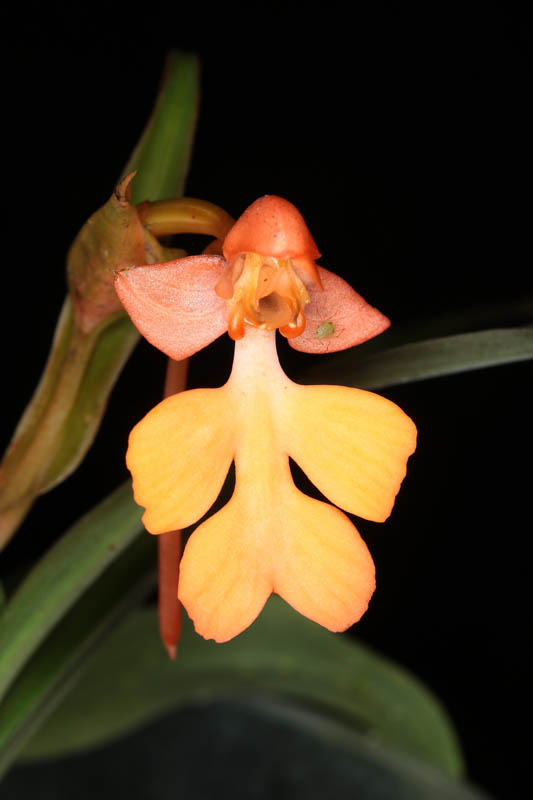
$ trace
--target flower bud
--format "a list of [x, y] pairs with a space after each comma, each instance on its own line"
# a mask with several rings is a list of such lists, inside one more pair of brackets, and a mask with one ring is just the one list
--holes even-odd
[[146, 233], [140, 221], [137, 209], [130, 202], [130, 183], [136, 172], [132, 172], [121, 181], [108, 201], [88, 219], [71, 246], [67, 256], [67, 275], [70, 294], [74, 305], [76, 321], [83, 332], [88, 333], [110, 315], [123, 309], [114, 289], [114, 278], [118, 269], [147, 262]]

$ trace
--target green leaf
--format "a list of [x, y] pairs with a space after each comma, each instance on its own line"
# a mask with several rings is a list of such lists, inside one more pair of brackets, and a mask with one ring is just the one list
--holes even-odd
[[393, 318], [391, 327], [383, 334], [358, 347], [356, 351], [367, 354], [414, 342], [419, 342], [442, 337], [497, 328], [518, 327], [526, 327], [533, 322], [533, 295], [510, 299], [503, 298], [497, 303], [491, 303], [472, 306], [451, 308], [437, 314], [417, 316], [408, 321], [396, 324]]
[[4, 774], [43, 722], [62, 700], [98, 652], [99, 646], [126, 611], [137, 605], [155, 585], [155, 540], [149, 536], [142, 536], [132, 543], [120, 559], [110, 566], [95, 584], [86, 592], [61, 621], [16, 679], [0, 706], [0, 777]]
[[133, 800], [156, 797], [160, 800], [183, 798], [210, 798], [219, 796], [223, 785], [223, 796], [267, 798], [280, 796], [298, 800], [316, 800], [327, 797], [343, 800], [478, 800], [486, 796], [472, 787], [453, 780], [426, 764], [377, 742], [370, 741], [341, 722], [273, 695], [248, 695], [199, 705], [166, 716], [118, 742], [82, 755], [21, 767], [8, 776], [3, 788], [9, 796], [48, 796], [56, 787], [59, 774], [63, 796], [89, 799], [92, 790], [80, 781], [79, 774], [99, 774], [99, 800], [115, 800], [117, 792]]
[[317, 362], [298, 376], [305, 382], [316, 382], [317, 374], [323, 383], [336, 383], [368, 389], [374, 389], [463, 372], [486, 367], [506, 364], [533, 358], [533, 327], [486, 330], [414, 342], [372, 353], [361, 353], [355, 349], [331, 356], [327, 361]]
[[[441, 771], [431, 767], [426, 763], [380, 742], [374, 741], [338, 721], [308, 710], [270, 698], [258, 698], [251, 707], [262, 713], [263, 718], [270, 718], [307, 739], [319, 755], [318, 747], [325, 750], [336, 768], [335, 775], [340, 773], [341, 785], [349, 781], [353, 796], [361, 800], [432, 800], [481, 800], [487, 796], [472, 787], [448, 778]], [[312, 755], [308, 744], [305, 752]]]
[[132, 615], [106, 644], [83, 678], [34, 739], [25, 755], [32, 758], [71, 753], [117, 737], [174, 708], [245, 692], [275, 693], [323, 711], [361, 732], [370, 741], [382, 741], [423, 759], [454, 776], [462, 772], [462, 760], [455, 735], [443, 710], [433, 696], [417, 680], [362, 645], [342, 636], [333, 634], [300, 616], [277, 597], [273, 597], [252, 627], [231, 642], [221, 645], [202, 640], [186, 623], [177, 662], [170, 662], [159, 641], [156, 614], [150, 610]]
[[153, 201], [182, 194], [189, 163], [198, 107], [199, 63], [196, 56], [188, 53], [171, 52], [167, 58], [160, 91], [155, 108], [138, 144], [122, 173], [122, 178], [134, 170], [138, 171], [132, 186], [132, 202], [136, 204], [148, 200]]
[[118, 489], [81, 519], [52, 547], [25, 579], [7, 605], [0, 619], [0, 699], [22, 666], [60, 619], [104, 570], [115, 560], [142, 531], [141, 510], [133, 501], [131, 486], [129, 482]]
[[[381, 742], [372, 740], [337, 720], [275, 697], [256, 696], [248, 699], [245, 706], [243, 697], [222, 709], [231, 727], [231, 750], [235, 751], [240, 743], [235, 741], [235, 712], [241, 712], [237, 720], [242, 719], [243, 711], [250, 717], [249, 730], [256, 736], [266, 729], [268, 735], [258, 745], [267, 747], [275, 736], [278, 749], [290, 749], [292, 754], [303, 751], [306, 780], [313, 780], [309, 762], [326, 762], [330, 765], [325, 775], [323, 766], [316, 777], [326, 779], [331, 796], [336, 796], [337, 786], [343, 796], [355, 797], [359, 800], [479, 800], [488, 796], [473, 787], [450, 779], [440, 771]], [[278, 777], [280, 771], [279, 752], [271, 760], [268, 754], [258, 753], [256, 761], [260, 761], [263, 770], [268, 769]]]

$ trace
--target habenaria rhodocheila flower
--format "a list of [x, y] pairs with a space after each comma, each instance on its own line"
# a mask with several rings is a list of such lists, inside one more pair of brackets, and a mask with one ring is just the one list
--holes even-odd
[[[340, 350], [360, 343], [386, 330], [390, 322], [337, 276], [314, 263], [320, 255], [300, 213], [287, 200], [267, 195], [249, 207], [225, 237], [223, 257], [202, 255], [121, 271], [116, 278], [117, 293], [136, 326], [149, 341], [173, 359], [185, 359], [227, 331], [236, 342], [233, 368], [228, 382], [220, 388], [190, 390], [163, 400], [132, 430], [127, 456], [137, 502], [145, 507], [144, 524], [154, 534], [187, 527], [200, 519], [215, 502], [233, 460], [236, 468], [236, 484], [232, 500], [191, 534], [180, 567], [179, 597], [201, 635], [223, 643], [241, 632], [255, 620], [272, 591], [278, 594], [302, 614], [333, 631], [343, 631], [363, 616], [375, 586], [374, 566], [369, 552], [351, 521], [340, 509], [372, 521], [384, 521], [390, 514], [416, 440], [416, 426], [395, 404], [371, 392], [336, 386], [304, 386], [293, 383], [281, 370], [276, 351], [276, 328], [299, 350], [314, 353]], [[309, 497], [297, 489], [290, 474], [290, 456], [334, 506]]]

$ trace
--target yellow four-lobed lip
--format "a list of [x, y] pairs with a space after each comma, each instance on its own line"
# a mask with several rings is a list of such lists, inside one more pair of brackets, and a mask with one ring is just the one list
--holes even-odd
[[367, 607], [375, 586], [374, 567], [369, 551], [349, 518], [337, 508], [306, 496], [295, 487], [288, 464], [291, 456], [327, 498], [345, 511], [380, 522], [388, 518], [405, 472], [407, 458], [415, 449], [416, 429], [411, 420], [395, 404], [373, 393], [337, 386], [300, 386], [287, 379], [278, 362], [274, 332], [247, 328], [245, 337], [237, 342], [234, 365], [229, 381], [221, 388], [188, 391], [162, 401], [131, 432], [127, 461], [133, 476], [136, 501], [147, 509], [143, 521], [152, 534], [187, 527], [202, 517], [216, 500], [233, 459], [236, 467], [236, 489], [228, 504], [194, 531], [186, 547], [180, 568], [179, 597], [202, 636], [221, 642], [232, 638], [251, 624], [272, 592], [276, 592], [301, 613], [333, 631], [344, 630], [359, 619]]

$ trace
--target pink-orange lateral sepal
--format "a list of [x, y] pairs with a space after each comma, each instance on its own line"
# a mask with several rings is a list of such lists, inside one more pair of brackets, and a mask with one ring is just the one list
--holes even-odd
[[385, 331], [390, 325], [389, 319], [365, 300], [345, 281], [336, 274], [318, 266], [318, 273], [325, 291], [321, 291], [313, 285], [307, 285], [310, 301], [305, 307], [306, 329], [300, 336], [289, 339], [289, 345], [298, 351], [317, 354], [340, 351], [362, 343]]
[[181, 360], [194, 354], [223, 334], [227, 327], [227, 303], [216, 294], [215, 287], [227, 265], [222, 257], [206, 255], [188, 257], [165, 263], [134, 267], [118, 272], [114, 283], [117, 294], [136, 327], [149, 342], [175, 360]]

